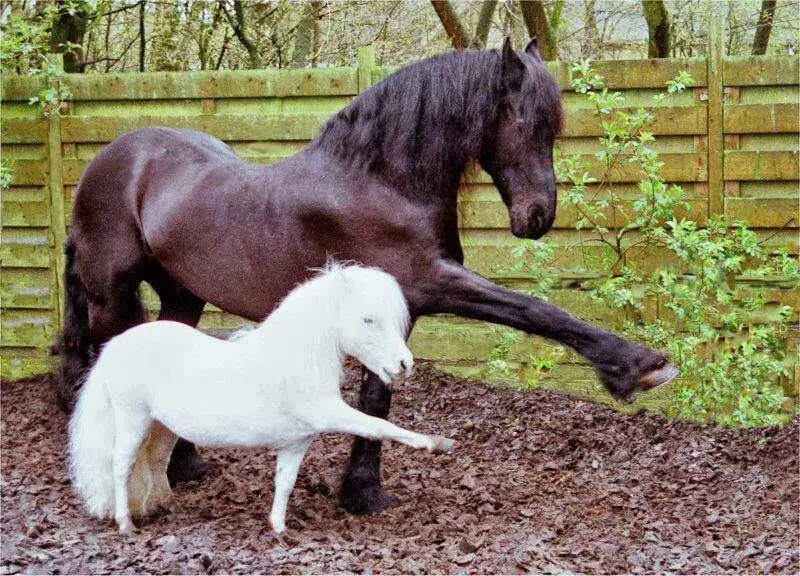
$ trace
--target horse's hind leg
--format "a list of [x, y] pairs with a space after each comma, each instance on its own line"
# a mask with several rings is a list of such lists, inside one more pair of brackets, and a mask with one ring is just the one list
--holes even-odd
[[[380, 474], [381, 442], [358, 437], [354, 441], [347, 469], [344, 476], [340, 490], [340, 504], [348, 511], [356, 515], [374, 514], [393, 505], [395, 498], [381, 489]], [[384, 419], [388, 417], [391, 401], [391, 390], [374, 374], [363, 367], [358, 409], [369, 415]]]
[[[171, 278], [167, 272], [160, 266], [154, 263], [149, 267], [146, 280], [153, 288], [159, 297], [160, 305], [159, 320], [168, 320], [180, 322], [195, 328], [202, 314], [205, 302]], [[210, 463], [201, 460], [194, 445], [185, 440], [179, 438], [172, 454], [167, 473], [171, 485], [187, 481], [202, 479], [212, 466]]]

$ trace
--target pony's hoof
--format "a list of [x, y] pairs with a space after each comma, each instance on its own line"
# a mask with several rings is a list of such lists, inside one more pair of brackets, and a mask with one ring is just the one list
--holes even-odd
[[437, 453], [451, 453], [455, 445], [455, 441], [451, 439], [440, 436], [432, 436], [433, 446], [430, 452]]
[[133, 523], [130, 519], [122, 519], [124, 520], [117, 521], [119, 533], [125, 535], [131, 535], [134, 531], [135, 527]]
[[340, 505], [348, 512], [354, 515], [373, 515], [393, 506], [396, 502], [396, 498], [383, 490], [377, 485], [357, 485], [352, 481], [344, 480], [340, 494]]

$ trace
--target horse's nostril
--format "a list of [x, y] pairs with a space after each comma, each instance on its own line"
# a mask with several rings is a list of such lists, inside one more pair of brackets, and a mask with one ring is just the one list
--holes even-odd
[[400, 366], [402, 370], [406, 370], [407, 368], [406, 361], [401, 359], [400, 364]]

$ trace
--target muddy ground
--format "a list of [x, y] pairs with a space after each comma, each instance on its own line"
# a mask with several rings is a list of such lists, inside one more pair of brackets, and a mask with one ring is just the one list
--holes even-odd
[[[303, 464], [290, 504], [287, 535], [278, 540], [268, 527], [274, 457], [265, 450], [217, 449], [202, 452], [218, 465], [205, 480], [176, 490], [184, 511], [139, 522], [139, 531], [130, 537], [117, 536], [112, 525], [87, 518], [71, 490], [64, 463], [66, 416], [58, 411], [47, 379], [2, 384], [2, 509], [0, 574], [21, 571], [33, 573], [220, 573], [375, 572], [398, 573], [453, 572], [486, 573], [556, 572], [613, 573], [800, 573], [798, 513], [798, 422], [780, 429], [726, 430], [668, 421], [647, 412], [630, 416], [551, 391], [520, 392], [452, 378], [424, 366], [406, 387], [395, 393], [392, 420], [419, 431], [453, 436], [459, 442], [453, 455], [435, 456], [394, 444], [384, 447], [384, 486], [400, 500], [395, 507], [374, 517], [353, 517], [337, 507], [334, 497], [351, 442], [347, 437], [330, 436], [316, 440]], [[348, 369], [346, 389], [351, 398], [358, 378], [356, 369]]]

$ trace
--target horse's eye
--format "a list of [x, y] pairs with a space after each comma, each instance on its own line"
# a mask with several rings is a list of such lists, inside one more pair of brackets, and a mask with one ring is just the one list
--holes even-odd
[[372, 318], [366, 317], [364, 318], [363, 319], [363, 323], [369, 325], [374, 323], [374, 319]]

